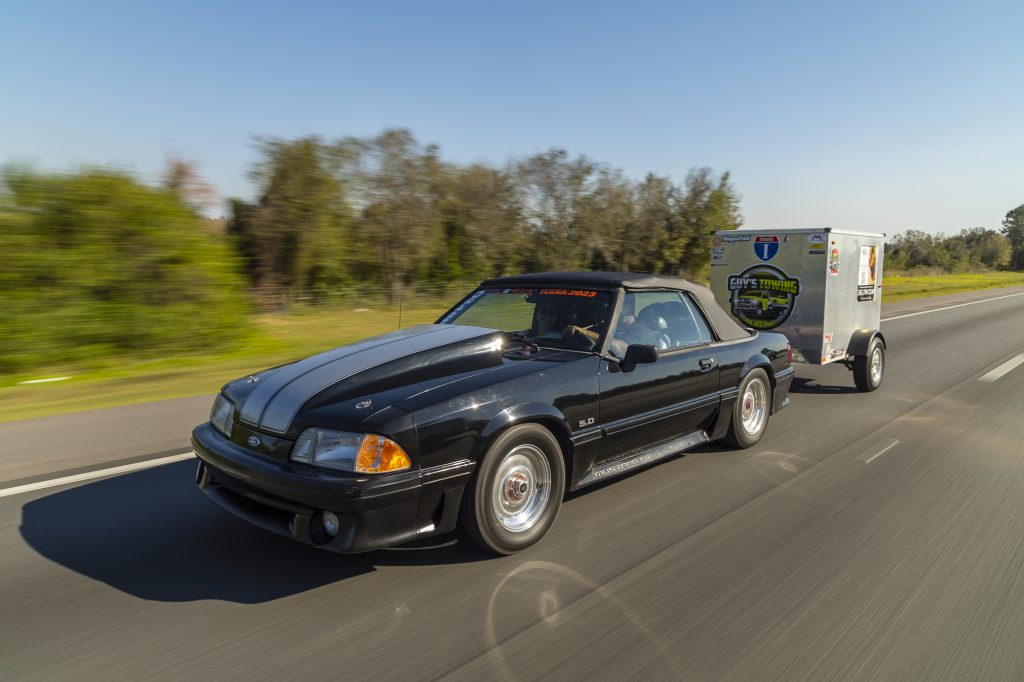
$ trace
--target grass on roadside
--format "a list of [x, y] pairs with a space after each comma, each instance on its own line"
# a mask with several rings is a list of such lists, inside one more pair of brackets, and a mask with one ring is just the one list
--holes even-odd
[[[247, 373], [295, 360], [364, 338], [393, 331], [397, 326], [398, 310], [390, 308], [338, 308], [325, 310], [306, 310], [291, 314], [267, 314], [257, 316], [254, 322], [257, 332], [249, 343], [231, 353], [205, 356], [186, 356], [144, 361], [108, 362], [84, 372], [66, 368], [54, 368], [35, 377], [9, 377], [0, 387], [0, 422], [154, 400], [216, 393], [225, 382]], [[448, 307], [441, 305], [434, 307], [405, 308], [402, 317], [402, 327], [432, 322]], [[55, 377], [73, 374], [71, 379], [52, 383], [20, 385], [16, 381]]]
[[[112, 359], [83, 372], [67, 368], [55, 368], [37, 376], [0, 378], [0, 422], [146, 401], [214, 393], [227, 381], [250, 372], [291, 361], [363, 338], [395, 330], [398, 316], [396, 308], [339, 308], [307, 309], [289, 314], [259, 315], [254, 322], [258, 332], [248, 344], [231, 353], [198, 357], [190, 356], [144, 361], [119, 361]], [[884, 279], [883, 302], [892, 302], [916, 298], [999, 287], [1024, 286], [1024, 273], [996, 272], [992, 273], [956, 275], [917, 275], [887, 274]], [[440, 304], [407, 308], [403, 311], [403, 327], [435, 320], [448, 306]], [[67, 381], [28, 385], [16, 384], [21, 380], [70, 375], [75, 375]]]
[[904, 300], [1002, 287], [1024, 286], [1024, 272], [991, 272], [987, 273], [924, 275], [903, 274], [901, 273], [885, 274], [883, 282], [883, 302], [895, 302]]

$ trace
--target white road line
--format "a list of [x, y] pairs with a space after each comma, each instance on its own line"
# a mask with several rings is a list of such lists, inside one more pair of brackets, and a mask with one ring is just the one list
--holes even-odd
[[881, 319], [881, 322], [892, 321], [945, 310], [998, 300], [1016, 296], [1024, 295], [1024, 292], [1009, 294], [986, 299], [937, 308], [929, 310], [912, 313]]
[[978, 381], [989, 383], [995, 382], [1003, 376], [1018, 366], [1024, 363], [1024, 354], [1020, 354], [995, 368], [979, 378]]
[[0, 497], [4, 497], [32, 491], [100, 478], [113, 475], [126, 473], [192, 458], [194, 454], [190, 452], [129, 464], [47, 480], [37, 482], [0, 490]]
[[25, 385], [45, 383], [56, 382], [66, 380], [74, 377], [71, 376], [65, 376], [61, 377], [45, 378], [43, 379], [29, 380], [18, 382], [18, 385]]
[[866, 464], [871, 462], [884, 454], [890, 450], [897, 445], [901, 441], [897, 440], [894, 440], [886, 446], [884, 448], [873, 455], [865, 459], [862, 457], [858, 458]]

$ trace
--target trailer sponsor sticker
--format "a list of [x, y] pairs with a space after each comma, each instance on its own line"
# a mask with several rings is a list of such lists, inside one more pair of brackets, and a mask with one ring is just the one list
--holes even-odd
[[753, 235], [747, 234], [725, 234], [720, 237], [722, 243], [745, 242], [750, 241]]
[[858, 286], [872, 285], [876, 285], [877, 250], [877, 246], [860, 246], [860, 264], [858, 276]]
[[825, 254], [827, 251], [827, 238], [825, 234], [819, 233], [814, 233], [807, 236], [808, 254]]
[[736, 275], [730, 275], [726, 284], [730, 294], [730, 308], [733, 315], [744, 324], [755, 329], [765, 330], [777, 328], [789, 317], [800, 293], [800, 282], [798, 278], [789, 277], [782, 269], [769, 265], [755, 265]]
[[828, 264], [829, 275], [834, 277], [839, 275], [840, 269], [840, 252], [838, 247], [832, 247]]
[[869, 301], [873, 301], [875, 297], [875, 291], [877, 280], [877, 247], [873, 245], [867, 246], [860, 246], [860, 260], [858, 273], [857, 302]]
[[753, 246], [755, 254], [759, 259], [765, 262], [769, 261], [778, 253], [779, 247], [779, 237], [772, 235], [770, 236], [757, 236], [754, 242]]
[[833, 335], [832, 331], [824, 334], [824, 343], [827, 344], [831, 344], [833, 340]]

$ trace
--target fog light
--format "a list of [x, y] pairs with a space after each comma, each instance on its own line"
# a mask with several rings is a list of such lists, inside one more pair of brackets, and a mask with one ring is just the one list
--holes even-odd
[[322, 515], [322, 522], [323, 528], [326, 534], [331, 537], [336, 536], [339, 530], [339, 521], [337, 515], [329, 511], [324, 511]]

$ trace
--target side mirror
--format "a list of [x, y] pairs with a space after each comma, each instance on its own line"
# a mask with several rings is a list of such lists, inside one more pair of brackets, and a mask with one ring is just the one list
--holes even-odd
[[630, 372], [634, 370], [637, 364], [644, 364], [653, 363], [657, 361], [659, 357], [659, 351], [654, 345], [632, 344], [627, 347], [624, 357], [620, 363], [620, 369], [624, 372]]

